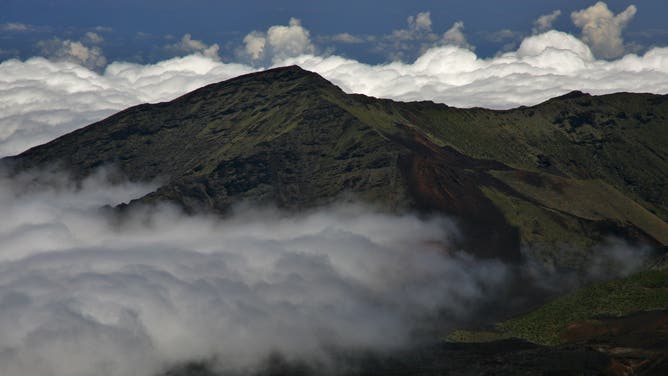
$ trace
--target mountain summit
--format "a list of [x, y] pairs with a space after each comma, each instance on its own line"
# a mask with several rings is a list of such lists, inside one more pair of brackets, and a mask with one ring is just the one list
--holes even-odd
[[592, 96], [576, 92], [534, 106], [505, 111], [454, 108], [430, 102], [406, 103], [347, 94], [317, 74], [292, 66], [250, 74], [204, 87], [169, 102], [136, 106], [4, 161], [15, 171], [44, 167], [56, 163], [82, 178], [104, 164], [117, 166], [131, 181], [161, 180], [163, 186], [130, 204], [170, 201], [190, 212], [211, 211], [224, 213], [234, 203], [247, 201], [297, 210], [331, 203], [343, 197], [352, 197], [390, 211], [412, 210], [450, 215], [457, 220], [464, 234], [461, 246], [481, 256], [520, 257], [520, 249], [531, 248], [546, 262], [567, 263], [555, 250], [556, 245], [584, 249], [611, 235], [658, 245], [668, 245], [668, 96], [623, 93], [603, 96]]

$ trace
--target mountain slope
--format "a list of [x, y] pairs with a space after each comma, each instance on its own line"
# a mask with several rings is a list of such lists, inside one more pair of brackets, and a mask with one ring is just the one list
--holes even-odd
[[449, 214], [457, 219], [464, 233], [459, 246], [485, 257], [519, 258], [522, 249], [530, 249], [546, 262], [577, 266], [579, 253], [564, 257], [563, 248], [583, 249], [594, 245], [610, 234], [655, 245], [668, 245], [668, 96], [621, 94], [597, 97], [575, 92], [530, 108], [501, 111], [478, 109], [458, 109], [429, 102], [404, 103], [347, 94], [318, 75], [292, 66], [248, 75], [210, 85], [166, 103], [136, 106], [4, 161], [16, 172], [57, 164], [69, 170], [79, 179], [102, 165], [114, 164], [133, 181], [161, 179], [163, 186], [132, 204], [170, 200], [190, 212], [207, 211], [225, 212], [233, 204], [244, 200], [296, 210], [326, 204], [349, 196], [391, 211], [416, 210]]

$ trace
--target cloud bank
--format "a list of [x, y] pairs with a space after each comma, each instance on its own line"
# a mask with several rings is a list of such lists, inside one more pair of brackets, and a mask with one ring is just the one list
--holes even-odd
[[415, 325], [447, 313], [453, 319], [464, 315], [498, 289], [506, 275], [506, 267], [495, 261], [477, 261], [461, 253], [446, 253], [450, 239], [458, 233], [452, 224], [443, 218], [421, 219], [411, 215], [396, 216], [379, 214], [360, 206], [336, 206], [299, 215], [288, 215], [278, 211], [243, 208], [227, 219], [203, 216], [185, 217], [169, 207], [142, 209], [118, 218], [96, 208], [101, 205], [125, 202], [155, 188], [150, 185], [110, 185], [107, 173], [99, 173], [77, 186], [56, 172], [25, 175], [0, 181], [0, 204], [4, 214], [0, 223], [0, 374], [8, 376], [151, 375], [177, 363], [206, 359], [226, 369], [249, 369], [277, 350], [290, 359], [327, 362], [329, 352], [338, 348], [361, 351], [394, 349], [410, 343]]
[[496, 260], [478, 260], [450, 246], [460, 233], [448, 218], [382, 214], [362, 205], [342, 204], [296, 214], [242, 205], [225, 218], [204, 215], [186, 216], [171, 206], [135, 207], [120, 214], [101, 207], [130, 201], [156, 189], [156, 184], [123, 183], [117, 171], [105, 168], [80, 182], [72, 182], [64, 172], [52, 170], [0, 177], [0, 309], [0, 373], [4, 376], [44, 375], [55, 376], [99, 376], [155, 375], [191, 361], [204, 361], [212, 368], [236, 374], [252, 373], [276, 352], [291, 361], [336, 371], [341, 354], [386, 353], [419, 343], [426, 329], [431, 341], [441, 332], [484, 315], [485, 319], [523, 305], [539, 288], [543, 295], [577, 287], [584, 280], [611, 278], [633, 272], [644, 262], [648, 250], [637, 250], [617, 241], [600, 246], [583, 261], [586, 271], [565, 273], [536, 262], [511, 266]]

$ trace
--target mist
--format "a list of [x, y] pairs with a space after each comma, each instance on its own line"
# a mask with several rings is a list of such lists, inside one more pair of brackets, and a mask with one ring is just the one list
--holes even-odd
[[326, 364], [333, 349], [356, 351], [390, 351], [413, 343], [417, 327], [444, 314], [453, 319], [465, 318], [469, 311], [501, 286], [508, 268], [495, 260], [480, 261], [449, 247], [458, 233], [455, 225], [447, 218], [382, 214], [357, 204], [337, 205], [296, 215], [273, 209], [241, 206], [225, 218], [203, 215], [187, 217], [171, 206], [134, 208], [122, 214], [101, 207], [127, 202], [155, 189], [155, 184], [116, 183], [115, 172], [104, 170], [76, 184], [60, 171], [41, 172], [0, 179], [0, 207], [4, 208], [0, 226], [0, 373], [4, 375], [152, 375], [184, 362], [204, 359], [227, 369], [251, 370], [270, 355], [278, 352], [288, 359]]
[[452, 245], [461, 236], [454, 221], [446, 217], [382, 213], [361, 204], [345, 203], [295, 214], [246, 204], [235, 207], [228, 216], [186, 215], [168, 204], [141, 208], [135, 205], [121, 212], [109, 208], [155, 190], [159, 182], [142, 184], [125, 182], [115, 169], [104, 169], [77, 183], [61, 171], [51, 170], [0, 177], [0, 313], [0, 374], [9, 376], [30, 375], [155, 375], [188, 362], [203, 362], [217, 369], [250, 374], [276, 353], [288, 360], [334, 369], [336, 353], [392, 352], [426, 341], [435, 341], [458, 325], [525, 304], [532, 294], [552, 294], [571, 289], [584, 282], [632, 273], [640, 267], [645, 253], [616, 240], [592, 251], [586, 274], [560, 271], [532, 261], [519, 266], [477, 259]]

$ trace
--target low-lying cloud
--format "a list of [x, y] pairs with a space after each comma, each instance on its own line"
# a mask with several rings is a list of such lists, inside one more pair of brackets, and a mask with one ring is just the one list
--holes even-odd
[[185, 363], [203, 361], [215, 369], [244, 374], [263, 366], [262, 362], [277, 352], [288, 360], [337, 370], [337, 353], [392, 352], [426, 339], [434, 342], [445, 329], [484, 317], [489, 322], [497, 312], [510, 312], [527, 302], [534, 288], [549, 293], [575, 287], [584, 280], [610, 278], [636, 271], [647, 255], [622, 243], [602, 246], [583, 262], [587, 271], [564, 273], [537, 263], [511, 266], [496, 260], [478, 260], [451, 245], [460, 234], [452, 221], [443, 217], [422, 218], [412, 214], [384, 214], [359, 204], [340, 204], [296, 214], [242, 205], [224, 218], [211, 215], [186, 216], [171, 206], [137, 207], [121, 212], [103, 208], [132, 200], [157, 188], [156, 184], [122, 183], [117, 170], [101, 170], [80, 182], [71, 181], [66, 174], [54, 170], [0, 177], [0, 305], [0, 374], [7, 376], [40, 375], [62, 376], [97, 375], [105, 376], [154, 375]]
[[271, 209], [240, 208], [231, 217], [184, 216], [171, 207], [146, 208], [119, 215], [98, 208], [125, 202], [155, 188], [151, 185], [109, 184], [108, 174], [99, 173], [76, 185], [55, 172], [1, 178], [0, 205], [3, 209], [0, 230], [0, 371], [5, 376], [34, 375], [72, 376], [83, 375], [153, 375], [171, 366], [192, 360], [207, 360], [226, 369], [249, 370], [274, 352], [306, 362], [317, 361], [326, 364], [332, 348], [350, 351], [383, 351], [410, 344], [416, 325], [445, 314], [453, 320], [463, 317], [500, 287], [506, 276], [506, 267], [497, 261], [480, 261], [449, 248], [450, 239], [458, 234], [453, 224], [445, 218], [421, 219], [412, 215], [383, 215], [358, 205], [335, 206], [293, 216]]

